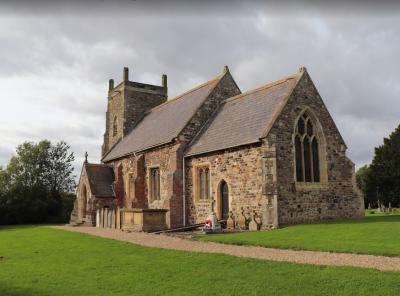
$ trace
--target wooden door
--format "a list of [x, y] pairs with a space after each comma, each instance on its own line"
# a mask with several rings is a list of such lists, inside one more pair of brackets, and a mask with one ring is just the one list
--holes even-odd
[[224, 181], [223, 180], [220, 187], [221, 205], [221, 216], [222, 220], [227, 220], [229, 217], [229, 192], [227, 183]]

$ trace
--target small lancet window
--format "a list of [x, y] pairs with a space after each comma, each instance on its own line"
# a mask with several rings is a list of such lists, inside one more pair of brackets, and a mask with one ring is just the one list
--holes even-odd
[[209, 199], [210, 195], [210, 175], [209, 168], [207, 167], [201, 167], [197, 169], [197, 174], [198, 194], [198, 198], [204, 200]]
[[150, 171], [150, 194], [151, 200], [160, 200], [160, 172], [159, 168], [151, 168]]
[[115, 137], [117, 135], [118, 131], [117, 121], [117, 117], [115, 115], [113, 123], [113, 136]]
[[294, 138], [296, 177], [296, 182], [320, 182], [318, 139], [311, 118], [305, 112], [299, 119], [297, 123], [296, 129], [296, 133]]

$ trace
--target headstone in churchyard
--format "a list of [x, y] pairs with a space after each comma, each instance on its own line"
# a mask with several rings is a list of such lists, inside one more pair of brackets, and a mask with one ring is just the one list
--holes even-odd
[[381, 212], [381, 206], [379, 198], [378, 201], [378, 212]]
[[108, 214], [108, 223], [107, 227], [110, 228], [112, 227], [112, 211], [113, 210], [109, 209]]
[[253, 214], [251, 219], [249, 223], [249, 230], [252, 231], [256, 231], [258, 230], [258, 226], [256, 222], [256, 213], [257, 212], [253, 211]]
[[249, 207], [247, 207], [247, 211], [245, 212], [246, 224], [246, 229], [249, 229], [249, 224], [252, 219], [251, 212]]
[[241, 215], [240, 213], [238, 219], [237, 223], [237, 227], [241, 230], [246, 230], [246, 218], [244, 213], [244, 209], [242, 207], [241, 209]]
[[227, 220], [227, 229], [231, 230], [235, 229], [235, 219], [232, 211], [230, 211], [229, 214], [229, 216]]
[[371, 210], [371, 204], [369, 202], [368, 206], [368, 210]]
[[391, 202], [389, 202], [388, 211], [391, 212], [392, 212]]
[[263, 222], [262, 217], [261, 215], [256, 215], [255, 221], [256, 221], [258, 228], [258, 230], [260, 230], [262, 226], [262, 220]]
[[107, 228], [108, 226], [108, 208], [105, 208], [104, 211], [104, 228]]
[[96, 212], [96, 227], [100, 227], [100, 209], [97, 209]]

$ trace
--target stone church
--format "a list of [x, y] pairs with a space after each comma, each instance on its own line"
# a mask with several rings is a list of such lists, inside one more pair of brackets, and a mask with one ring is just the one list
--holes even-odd
[[[100, 164], [84, 163], [77, 192], [77, 198], [70, 222], [95, 225], [99, 209], [117, 209], [118, 216], [114, 221], [119, 224], [134, 223], [132, 219], [146, 219], [143, 213], [163, 213], [161, 223], [170, 228], [203, 223], [210, 212], [214, 211], [219, 219], [224, 220], [230, 217], [237, 221], [242, 216], [256, 216], [260, 229], [276, 228], [285, 225], [332, 219], [359, 218], [363, 216], [363, 202], [355, 184], [355, 173], [354, 164], [346, 155], [346, 144], [305, 68], [301, 68], [297, 73], [247, 92], [242, 93], [226, 65], [222, 74], [172, 99], [168, 99], [167, 76], [163, 74], [161, 86], [152, 85], [130, 81], [128, 69], [124, 68], [123, 81], [115, 86], [112, 78], [109, 83], [105, 133]], [[143, 214], [138, 218], [129, 217], [130, 212]], [[130, 221], [122, 221], [121, 214], [127, 215]]]

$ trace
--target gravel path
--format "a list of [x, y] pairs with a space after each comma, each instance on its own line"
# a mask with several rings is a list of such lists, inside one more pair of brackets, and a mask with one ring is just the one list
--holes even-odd
[[367, 255], [322, 252], [316, 251], [300, 251], [279, 249], [248, 246], [241, 246], [229, 245], [207, 242], [193, 241], [186, 239], [164, 235], [160, 235], [137, 232], [126, 233], [118, 230], [90, 227], [53, 226], [52, 228], [76, 232], [123, 241], [143, 246], [194, 252], [211, 253], [219, 253], [242, 257], [266, 260], [281, 261], [308, 264], [321, 265], [352, 266], [377, 269], [383, 271], [400, 271], [400, 257], [391, 257]]

